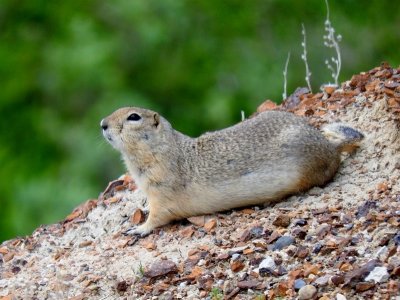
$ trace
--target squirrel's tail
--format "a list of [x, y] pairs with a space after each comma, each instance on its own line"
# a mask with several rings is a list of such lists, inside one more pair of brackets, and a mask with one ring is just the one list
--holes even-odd
[[363, 133], [345, 124], [341, 123], [331, 123], [333, 124], [328, 124], [322, 127], [322, 131], [329, 141], [336, 145], [340, 152], [346, 152], [350, 153], [354, 151], [359, 145], [361, 141], [364, 137]]

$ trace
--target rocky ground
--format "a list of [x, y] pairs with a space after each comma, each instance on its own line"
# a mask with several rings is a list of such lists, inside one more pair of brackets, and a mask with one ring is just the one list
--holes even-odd
[[332, 182], [324, 187], [314, 188], [304, 194], [293, 196], [272, 206], [244, 208], [208, 216], [195, 217], [163, 227], [147, 237], [139, 239], [124, 235], [124, 231], [145, 219], [146, 201], [128, 175], [111, 183], [98, 199], [85, 202], [60, 223], [39, 228], [30, 236], [6, 241], [0, 245], [0, 299], [261, 299], [399, 299], [400, 275], [400, 142], [399, 123], [400, 101], [400, 69], [393, 69], [385, 63], [381, 67], [354, 76], [339, 89], [327, 87], [323, 93], [311, 94], [300, 88], [279, 107], [267, 100], [257, 111], [277, 109], [290, 111], [307, 117], [313, 125], [319, 126], [327, 122], [342, 121], [360, 129], [366, 137], [359, 150], [350, 155], [344, 156], [342, 166]]

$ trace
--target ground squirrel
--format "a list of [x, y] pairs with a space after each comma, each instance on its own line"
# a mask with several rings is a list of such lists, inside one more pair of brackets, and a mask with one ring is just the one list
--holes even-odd
[[147, 196], [149, 205], [149, 215], [145, 223], [132, 230], [133, 234], [147, 235], [155, 228], [174, 220], [196, 215], [207, 214], [239, 207], [260, 204], [278, 200], [286, 196], [325, 184], [333, 177], [340, 164], [340, 153], [356, 146], [363, 137], [362, 133], [346, 125], [336, 123], [328, 125], [321, 131], [311, 126], [302, 118], [286, 112], [278, 111], [267, 111], [223, 130], [206, 133], [197, 138], [191, 138], [173, 129], [170, 123], [156, 112], [141, 108], [130, 107], [119, 109], [101, 121], [104, 136], [111, 145], [121, 152], [128, 170], [138, 186]]

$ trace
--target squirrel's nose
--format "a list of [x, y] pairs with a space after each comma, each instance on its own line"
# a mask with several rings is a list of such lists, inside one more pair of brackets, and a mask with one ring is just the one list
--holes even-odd
[[104, 118], [100, 123], [100, 125], [103, 130], [107, 130], [108, 126], [108, 124], [106, 120]]

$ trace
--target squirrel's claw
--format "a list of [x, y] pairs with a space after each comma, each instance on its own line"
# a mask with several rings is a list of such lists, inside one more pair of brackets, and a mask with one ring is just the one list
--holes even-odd
[[128, 228], [126, 231], [122, 232], [122, 234], [128, 236], [128, 235], [133, 236], [137, 236], [144, 237], [148, 236], [151, 232], [151, 230], [148, 230], [141, 225], [142, 226]]

